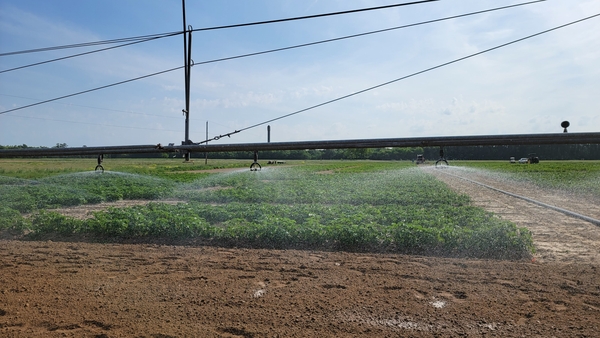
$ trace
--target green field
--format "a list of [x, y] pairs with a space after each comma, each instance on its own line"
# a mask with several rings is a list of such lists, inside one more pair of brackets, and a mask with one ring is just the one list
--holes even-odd
[[524, 181], [532, 183], [545, 188], [554, 188], [575, 193], [582, 193], [600, 197], [600, 161], [543, 161], [539, 164], [512, 164], [507, 161], [456, 161], [451, 164], [458, 166], [462, 166], [487, 170], [505, 175], [506, 177], [516, 181]]
[[[534, 249], [530, 232], [472, 205], [467, 196], [456, 194], [442, 183], [409, 162], [329, 161], [288, 162], [285, 166], [265, 166], [261, 172], [249, 172], [249, 161], [209, 161], [209, 167], [199, 164], [183, 164], [180, 159], [128, 160], [106, 160], [104, 164], [107, 171], [102, 174], [93, 172], [95, 159], [60, 159], [20, 160], [0, 160], [0, 229], [19, 234], [25, 239], [36, 239], [51, 235], [97, 241], [168, 240], [189, 243], [258, 248], [340, 250], [370, 252], [389, 252], [460, 257], [499, 258], [517, 259], [530, 256]], [[129, 199], [152, 200], [150, 204], [96, 211], [92, 218], [76, 220], [51, 210], [55, 208]], [[238, 170], [217, 173], [201, 171], [215, 168], [241, 168]], [[174, 205], [160, 202], [165, 199], [182, 201]]]

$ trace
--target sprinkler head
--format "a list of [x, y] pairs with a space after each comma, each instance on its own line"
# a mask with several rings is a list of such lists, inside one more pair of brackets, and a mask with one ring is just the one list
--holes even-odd
[[564, 128], [563, 132], [566, 133], [567, 133], [567, 129], [570, 125], [571, 124], [567, 121], [563, 121], [561, 124], [561, 127]]

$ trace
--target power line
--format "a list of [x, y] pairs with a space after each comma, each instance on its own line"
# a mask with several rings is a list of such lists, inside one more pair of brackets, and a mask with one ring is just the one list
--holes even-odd
[[263, 51], [216, 59], [199, 62], [195, 63], [195, 65], [199, 65], [219, 62], [253, 56], [288, 50], [315, 45], [347, 39], [359, 37], [379, 33], [412, 27], [454, 19], [469, 16], [505, 9], [546, 1], [548, 0], [537, 0], [528, 2], [489, 9], [452, 16], [405, 25], [361, 33], [323, 40], [319, 41], [279, 48]]
[[[181, 119], [181, 117], [169, 116], [156, 114], [144, 113], [122, 110], [107, 108], [95, 107], [91, 106], [74, 104], [70, 103], [59, 103], [59, 104], [76, 107], [80, 107], [113, 112], [132, 114], [136, 115], [149, 116], [154, 116], [163, 118], [176, 119]], [[25, 118], [45, 120], [56, 121], [68, 122], [75, 123], [84, 123], [82, 122], [67, 120], [62, 120], [46, 118], [26, 116], [20, 115], [8, 115], [11, 116]], [[24, 99], [37, 101], [38, 99], [20, 96], [3, 94], [0, 93], [0, 96], [4, 96]], [[208, 121], [212, 124], [215, 124], [223, 127], [230, 128], [230, 126], [226, 125], [210, 120]], [[191, 120], [198, 121], [203, 121], [206, 119], [195, 118], [191, 118]], [[98, 125], [102, 126], [102, 124], [86, 123], [92, 125]], [[164, 130], [162, 129], [155, 129], [158, 130]], [[120, 125], [115, 127], [121, 127]], [[173, 131], [172, 129], [167, 131]]]
[[231, 132], [226, 134], [215, 136], [214, 138], [197, 143], [200, 144], [213, 140], [218, 140], [223, 137], [227, 136], [229, 137], [234, 134], [285, 118], [332, 103], [354, 96], [409, 78], [440, 68], [489, 52], [541, 35], [578, 23], [600, 16], [600, 13], [549, 29], [521, 38], [475, 53], [417, 72], [377, 85], [358, 91], [312, 106], [284, 115]]
[[[170, 116], [154, 114], [134, 112], [130, 111], [121, 110], [106, 108], [94, 107], [90, 106], [73, 104], [69, 103], [60, 103], [60, 104], [77, 107], [81, 107], [100, 110], [124, 113], [146, 116], [154, 116], [163, 118], [176, 119], [181, 119], [181, 117]], [[96, 123], [67, 120], [56, 119], [37, 117], [18, 115], [8, 115], [13, 117], [33, 119], [54, 121], [74, 123], [83, 124], [103, 126], [123, 128], [131, 128], [126, 126], [110, 125]], [[159, 129], [136, 127], [130, 127], [133, 129], [139, 129], [154, 130], [175, 132], [175, 130], [165, 129]], [[0, 94], [0, 96], [5, 96], [25, 99], [32, 100], [39, 100], [35, 99], [26, 97], [12, 95]], [[209, 122], [223, 127], [230, 128], [230, 126], [224, 125], [214, 121], [210, 120]], [[204, 119], [197, 118], [193, 118], [190, 120], [199, 121], [204, 121]]]
[[[301, 20], [322, 17], [354, 13], [391, 8], [425, 3], [438, 1], [440, 0], [423, 0], [414, 2], [394, 4], [390, 5], [366, 8], [336, 12], [280, 19], [237, 24], [202, 28], [190, 30], [193, 32], [196, 31], [204, 31], [224, 29], [276, 23], [283, 22]], [[184, 33], [185, 32], [172, 32], [170, 33], [163, 33], [132, 37], [107, 40], [92, 42], [74, 44], [41, 48], [10, 52], [4, 53], [0, 53], [0, 57], [5, 56], [29, 53], [48, 51], [72, 48], [86, 47], [90, 46], [125, 42], [143, 40], [152, 38], [176, 35]]]
[[181, 69], [186, 66], [181, 66], [179, 67], [173, 68], [166, 70], [146, 75], [127, 80], [122, 81], [103, 86], [90, 89], [51, 99], [46, 100], [23, 106], [7, 110], [0, 112], [0, 115], [3, 114], [35, 106], [67, 98], [99, 90], [119, 85], [131, 82], [150, 77]]
[[175, 35], [183, 33], [181, 32], [172, 32], [168, 33], [163, 33], [131, 37], [91, 42], [48, 47], [33, 49], [17, 51], [2, 53], [0, 53], [0, 57], [14, 55], [31, 53], [49, 51], [65, 49], [74, 48], [86, 47], [105, 44], [109, 44], [126, 42], [133, 41], [144, 40], [152, 38], [158, 38], [162, 37]]
[[127, 46], [158, 39], [178, 35], [183, 33], [180, 32], [178, 33], [171, 33], [171, 34], [154, 37], [127, 43], [115, 46], [94, 50], [82, 53], [76, 54], [54, 59], [44, 61], [26, 65], [0, 71], [0, 74], [12, 71], [26, 68], [30, 67], [49, 63], [76, 57], [90, 54], [108, 50], [114, 49]]
[[[411, 24], [399, 26], [362, 33], [324, 40], [302, 44], [263, 51], [216, 59], [196, 63], [195, 65], [207, 64], [254, 56], [304, 47], [331, 42], [379, 33], [406, 28], [454, 19], [479, 14], [531, 4], [540, 2], [544, 2], [548, 0], [537, 0], [534, 1], [484, 10], [458, 15], [437, 19]], [[154, 37], [129, 43], [82, 53], [31, 64], [0, 71], [0, 74], [3, 73], [30, 67], [71, 58], [122, 47], [166, 37], [182, 34], [182, 32], [177, 32]]]
[[[107, 111], [123, 113], [138, 115], [147, 116], [154, 116], [158, 117], [176, 119], [180, 119], [180, 117], [169, 116], [156, 114], [142, 113], [132, 111], [122, 110], [107, 108], [96, 107], [92, 106], [82, 105], [70, 103], [59, 103], [60, 104], [76, 107], [80, 107]], [[13, 95], [9, 95], [0, 93], [0, 96], [4, 96], [23, 99], [35, 101], [39, 101], [41, 99], [19, 96]], [[199, 118], [194, 120], [200, 120]]]
[[[307, 16], [289, 18], [249, 23], [224, 26], [222, 26], [198, 29], [190, 31], [200, 31], [221, 29], [266, 24], [289, 21], [298, 20], [329, 16], [346, 14], [374, 10], [426, 3], [429, 2], [440, 1], [438, 0], [423, 0], [420, 1], [382, 6], [358, 9], [345, 11], [320, 14]], [[112, 84], [55, 98], [16, 108], [0, 112], [2, 114], [50, 102], [102, 89], [126, 83], [180, 69], [186, 67], [184, 66], [168, 70]], [[52, 50], [57, 49], [79, 47], [86, 45], [97, 44], [101, 42], [97, 42], [95, 43], [91, 43], [79, 44], [45, 48], [33, 50], [0, 54], [0, 56], [10, 55], [27, 52]], [[129, 39], [140, 39], [140, 37], [130, 38], [109, 40], [111, 43], [115, 41], [123, 41]], [[170, 34], [181, 34], [179, 33], [167, 33]], [[101, 43], [107, 43], [106, 41]]]
[[421, 0], [423, 1], [418, 1], [406, 3], [402, 3], [389, 5], [373, 7], [351, 10], [327, 13], [304, 16], [279, 19], [255, 22], [211, 27], [205, 28], [193, 29], [192, 32], [225, 29], [243, 27], [266, 24], [277, 23], [292, 21], [309, 19], [354, 13], [398, 7], [404, 6], [421, 4], [430, 2], [441, 1], [439, 0]]
[[[342, 37], [309, 43], [270, 50], [224, 58], [211, 60], [192, 64], [195, 65], [206, 64], [211, 63], [258, 55], [297, 48], [345, 39], [383, 32], [397, 29], [404, 28], [446, 20], [493, 11], [503, 9], [545, 1], [547, 0], [538, 0], [524, 3], [475, 12], [459, 15], [412, 24], [374, 31]], [[184, 68], [186, 66], [182, 66], [167, 70], [111, 84], [83, 91], [55, 98], [23, 106], [0, 112], [0, 115], [14, 111], [31, 107], [86, 93], [138, 80], [149, 77], [154, 76]]]

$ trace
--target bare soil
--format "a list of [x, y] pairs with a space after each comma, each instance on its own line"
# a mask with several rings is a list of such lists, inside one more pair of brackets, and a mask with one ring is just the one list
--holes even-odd
[[[52, 209], [54, 211], [66, 216], [78, 219], [85, 219], [92, 218], [94, 212], [102, 211], [106, 210], [111, 207], [118, 208], [124, 208], [139, 205], [144, 205], [148, 204], [153, 201], [143, 200], [118, 200], [120, 201], [108, 202], [104, 202], [96, 204], [92, 204], [69, 207]], [[173, 204], [181, 203], [185, 203], [185, 201], [173, 200], [161, 200], [160, 203]]]
[[530, 183], [512, 181], [504, 177], [495, 175], [486, 171], [463, 168], [444, 167], [444, 169], [436, 169], [430, 167], [425, 169], [458, 192], [469, 195], [475, 204], [504, 218], [509, 220], [521, 227], [526, 227], [532, 232], [537, 251], [535, 256], [537, 260], [544, 262], [587, 263], [600, 264], [600, 227], [586, 221], [571, 217], [559, 212], [485, 188], [461, 179], [456, 176], [467, 178], [495, 188], [596, 219], [600, 219], [600, 201], [597, 197], [574, 194], [570, 194], [560, 190], [542, 189]]
[[[232, 249], [195, 245], [93, 243], [80, 238], [38, 241], [0, 240], [0, 337], [396, 337], [600, 337], [600, 227], [485, 189], [435, 170], [430, 171], [458, 191], [469, 194], [475, 203], [532, 230], [538, 251], [533, 260], [503, 261], [379, 254], [285, 250]], [[597, 205], [588, 199], [571, 195], [565, 202], [579, 205], [587, 216], [598, 218]], [[469, 178], [480, 177], [487, 184], [507, 189], [515, 185], [485, 174], [468, 172]], [[557, 204], [566, 198], [559, 193], [537, 191], [533, 196], [547, 198], [546, 203]]]

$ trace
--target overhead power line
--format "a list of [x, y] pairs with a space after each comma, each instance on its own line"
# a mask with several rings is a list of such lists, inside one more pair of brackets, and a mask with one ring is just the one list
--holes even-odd
[[65, 45], [32, 49], [17, 51], [2, 53], [0, 53], [0, 57], [14, 55], [31, 53], [49, 51], [65, 49], [73, 48], [88, 47], [97, 45], [108, 44], [120, 43], [124, 42], [144, 40], [152, 38], [169, 36], [174, 35], [180, 34], [183, 32], [172, 32], [168, 33], [163, 33], [147, 35], [132, 37], [115, 39], [98, 41]]
[[383, 29], [350, 35], [307, 43], [257, 52], [222, 58], [198, 62], [193, 65], [199, 65], [219, 62], [265, 54], [293, 49], [315, 45], [337, 41], [364, 36], [390, 31], [412, 27], [444, 21], [464, 17], [500, 10], [547, 1], [548, 0], [537, 0], [528, 2], [500, 7], [463, 14], [425, 21]]
[[[405, 28], [452, 19], [493, 11], [545, 1], [547, 0], [538, 0], [529, 2], [480, 11], [438, 19], [384, 29], [325, 40], [309, 43], [275, 49], [223, 58], [194, 63], [194, 65], [206, 64], [211, 63], [253, 56], [280, 51], [324, 43], [373, 34], [398, 29]], [[31, 107], [87, 93], [138, 80], [166, 73], [184, 68], [186, 66], [182, 66], [167, 70], [111, 84], [83, 91], [55, 98], [38, 102], [4, 111], [0, 112], [0, 115], [14, 111]]]
[[[276, 52], [315, 45], [374, 34], [379, 33], [422, 25], [474, 15], [505, 9], [546, 1], [548, 0], [537, 0], [528, 2], [489, 9], [463, 14], [437, 19], [383, 29], [362, 33], [324, 40], [297, 45], [263, 51], [205, 61], [197, 63], [196, 65], [212, 63], [253, 56]], [[140, 40], [116, 46], [86, 52], [49, 60], [4, 70], [0, 70], [0, 74], [16, 70], [44, 64], [67, 59], [90, 54], [140, 43], [158, 39], [182, 34], [184, 32], [175, 32]]]
[[268, 24], [277, 23], [300, 20], [310, 19], [331, 16], [348, 14], [369, 11], [405, 6], [414, 5], [432, 2], [441, 1], [439, 0], [421, 0], [423, 1], [418, 1], [373, 7], [351, 10], [327, 13], [304, 16], [295, 17], [255, 22], [211, 27], [194, 29], [193, 28], [192, 32], [226, 29]]
[[30, 67], [49, 63], [76, 57], [86, 55], [118, 48], [136, 44], [154, 40], [166, 37], [169, 37], [182, 34], [182, 31], [177, 33], [173, 33], [166, 35], [158, 36], [132, 42], [110, 47], [94, 50], [86, 52], [53, 59], [35, 63], [17, 67], [4, 70], [0, 70], [0, 74], [12, 71], [26, 68]]
[[250, 129], [275, 121], [295, 115], [320, 107], [351, 97], [394, 83], [418, 75], [440, 68], [483, 54], [535, 37], [575, 24], [600, 16], [600, 13], [584, 18], [530, 35], [475, 53], [417, 72], [364, 89], [315, 105], [281, 116], [259, 123], [225, 134], [216, 136], [211, 139], [200, 142], [198, 144], [205, 143], [214, 140], [218, 140], [223, 137], [232, 135]]
[[0, 114], [3, 114], [35, 106], [59, 100], [83, 94], [107, 88], [131, 82], [150, 77], [181, 69], [186, 66], [181, 66], [166, 70], [142, 76], [131, 79], [118, 82], [103, 86], [90, 89], [51, 99], [46, 100], [23, 106], [15, 108], [0, 112]]
[[[96, 107], [87, 105], [83, 105], [70, 103], [59, 102], [59, 104], [74, 107], [79, 107], [97, 110], [107, 111], [119, 113], [123, 113], [135, 115], [148, 116], [154, 116], [163, 118], [176, 119], [180, 119], [180, 117], [170, 116], [157, 114], [143, 113], [132, 111], [123, 110], [108, 108]], [[32, 101], [39, 101], [40, 99], [28, 97], [19, 96], [15, 95], [9, 95], [0, 93], [0, 96], [4, 96], [9, 97], [24, 99]], [[194, 119], [197, 120], [202, 120], [200, 119]]]
[[[224, 29], [276, 23], [290, 21], [309, 19], [330, 16], [377, 10], [396, 7], [420, 4], [430, 2], [440, 1], [438, 0], [423, 0], [414, 2], [394, 4], [383, 6], [365, 8], [336, 12], [304, 16], [254, 22], [201, 28], [190, 30], [193, 31], [203, 31]], [[136, 41], [175, 35], [181, 34], [184, 32], [179, 32], [163, 33], [116, 39], [97, 41], [93, 42], [81, 43], [58, 46], [33, 49], [9, 52], [4, 53], [0, 53], [0, 57], [13, 55], [48, 51], [73, 48], [87, 47], [97, 45], [119, 43], [132, 41]]]

